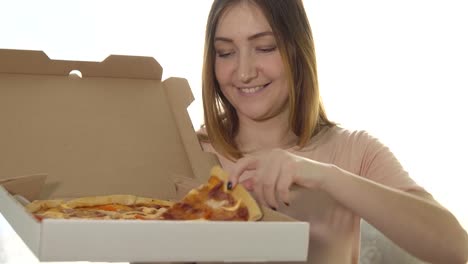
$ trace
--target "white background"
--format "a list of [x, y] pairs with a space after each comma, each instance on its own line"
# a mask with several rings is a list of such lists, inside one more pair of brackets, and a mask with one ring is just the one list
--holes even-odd
[[[397, 0], [387, 1], [365, 0], [304, 0], [314, 34], [317, 54], [320, 86], [325, 107], [331, 119], [350, 129], [364, 129], [377, 137], [390, 148], [415, 180], [429, 191], [458, 217], [464, 226], [468, 229], [468, 197], [465, 185], [467, 175], [466, 166], [468, 142], [466, 91], [468, 87], [468, 9], [464, 0]], [[196, 128], [202, 123], [200, 78], [205, 24], [211, 0], [119, 1], [0, 1], [0, 48], [43, 50], [53, 59], [101, 61], [110, 54], [154, 56], [164, 68], [163, 79], [174, 76], [187, 78], [196, 100], [189, 108], [189, 113]], [[0, 215], [0, 259], [0, 263], [32, 263], [36, 261]]]

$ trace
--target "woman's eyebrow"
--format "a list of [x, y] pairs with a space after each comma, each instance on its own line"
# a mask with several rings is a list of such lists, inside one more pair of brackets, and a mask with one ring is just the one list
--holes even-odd
[[274, 35], [273, 32], [269, 31], [265, 31], [263, 32], [257, 33], [247, 38], [249, 39], [247, 40], [251, 40], [266, 36], [272, 36]]
[[228, 42], [232, 43], [233, 41], [232, 39], [224, 37], [215, 37], [214, 41], [216, 42], [217, 41]]
[[[273, 32], [269, 31], [263, 31], [265, 32], [260, 32], [250, 36], [248, 38], [249, 41], [266, 36], [272, 36], [274, 35]], [[214, 41], [216, 42], [217, 41], [228, 42], [232, 43], [233, 41], [234, 40], [229, 38], [223, 37], [215, 37]]]

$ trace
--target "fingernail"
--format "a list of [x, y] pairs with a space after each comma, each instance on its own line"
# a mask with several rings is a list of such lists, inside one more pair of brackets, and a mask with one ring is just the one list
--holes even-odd
[[278, 210], [274, 207], [271, 207], [272, 210], [276, 211]]
[[285, 205], [289, 207], [289, 203], [285, 202], [284, 203]]
[[229, 181], [227, 184], [227, 189], [230, 190], [232, 189], [232, 182]]

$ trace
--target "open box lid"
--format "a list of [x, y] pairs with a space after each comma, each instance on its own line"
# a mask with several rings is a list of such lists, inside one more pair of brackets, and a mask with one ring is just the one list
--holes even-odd
[[[48, 219], [37, 222], [12, 195], [18, 194], [31, 199], [69, 198], [93, 195], [128, 194], [165, 199], [177, 198], [190, 185], [177, 185], [176, 179], [188, 178], [198, 182], [206, 182], [212, 166], [219, 163], [214, 155], [202, 151], [186, 109], [193, 100], [187, 81], [179, 78], [171, 78], [161, 82], [162, 68], [152, 57], [110, 56], [102, 62], [86, 62], [51, 60], [41, 51], [0, 50], [0, 211], [40, 261], [121, 261], [129, 262], [180, 261], [302, 261], [307, 259], [309, 223], [293, 221], [281, 214], [265, 209], [264, 222], [146, 221], [99, 221]], [[74, 70], [81, 71], [82, 77], [69, 73]], [[128, 240], [138, 246], [129, 249]], [[182, 246], [187, 246], [187, 250], [179, 251]], [[161, 240], [161, 236], [174, 239]], [[247, 242], [257, 245], [251, 248]]]
[[[0, 50], [0, 149], [0, 180], [14, 176], [42, 173], [49, 175], [39, 198], [72, 197], [121, 193], [170, 199], [176, 195], [171, 178], [179, 176], [207, 179], [209, 170], [217, 161], [213, 155], [202, 151], [186, 109], [193, 100], [187, 80], [179, 78], [171, 78], [161, 82], [162, 68], [154, 58], [130, 56], [110, 56], [102, 62], [51, 60], [42, 51]], [[81, 72], [82, 78], [70, 73], [75, 70]]]

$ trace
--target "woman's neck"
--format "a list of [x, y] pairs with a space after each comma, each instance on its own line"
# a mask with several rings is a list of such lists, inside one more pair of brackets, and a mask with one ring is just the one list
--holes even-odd
[[297, 141], [297, 137], [290, 128], [288, 118], [289, 118], [288, 113], [289, 112], [285, 111], [279, 115], [269, 119], [260, 121], [257, 121], [245, 118], [239, 117], [239, 132], [236, 138], [236, 142], [240, 151], [244, 153], [252, 153], [268, 149], [279, 148], [286, 149], [294, 146]]

